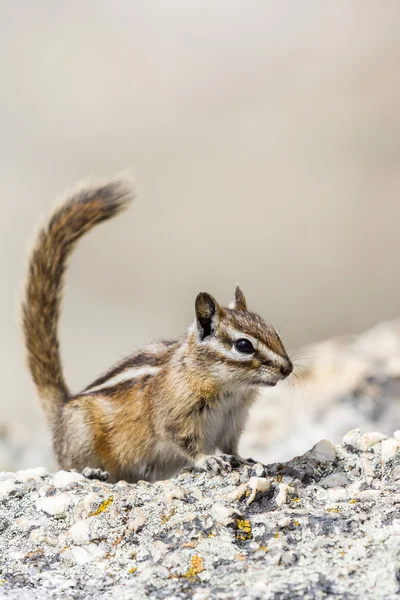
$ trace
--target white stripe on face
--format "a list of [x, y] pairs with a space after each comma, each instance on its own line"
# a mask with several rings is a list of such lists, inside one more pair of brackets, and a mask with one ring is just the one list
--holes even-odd
[[[279, 363], [285, 364], [286, 362], [285, 358], [272, 351], [270, 348], [259, 340], [248, 334], [244, 334], [241, 331], [231, 327], [227, 327], [228, 335], [232, 338], [233, 342], [237, 341], [239, 339], [248, 339], [259, 352], [269, 359]], [[243, 357], [247, 355], [245, 355], [235, 350], [235, 357], [239, 356]], [[250, 359], [252, 356], [250, 354]]]
[[107, 389], [116, 385], [123, 382], [138, 378], [144, 375], [154, 375], [160, 371], [160, 367], [148, 366], [142, 366], [144, 367], [139, 367], [127, 369], [116, 375], [107, 380], [101, 384], [87, 389], [82, 395], [100, 391], [103, 389]]

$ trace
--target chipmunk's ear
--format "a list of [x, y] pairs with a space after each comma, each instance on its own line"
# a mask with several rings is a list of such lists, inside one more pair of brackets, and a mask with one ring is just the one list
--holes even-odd
[[217, 302], [210, 294], [202, 292], [197, 295], [195, 303], [196, 322], [201, 340], [213, 334], [214, 334], [220, 308]]
[[237, 310], [246, 311], [247, 309], [247, 305], [245, 297], [239, 285], [237, 285], [235, 291], [235, 297], [234, 301], [230, 304], [230, 308], [236, 309]]

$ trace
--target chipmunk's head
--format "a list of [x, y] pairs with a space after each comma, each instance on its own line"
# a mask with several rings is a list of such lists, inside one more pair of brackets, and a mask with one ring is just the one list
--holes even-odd
[[278, 333], [275, 328], [268, 324], [258, 315], [248, 311], [246, 301], [242, 290], [237, 286], [235, 292], [235, 299], [228, 308], [221, 307], [209, 293], [198, 293], [195, 304], [196, 319], [194, 329], [194, 348], [197, 358], [204, 367], [205, 372], [213, 375], [223, 384], [241, 384], [256, 386], [274, 386], [279, 381], [289, 376], [293, 370], [293, 365], [285, 350]]

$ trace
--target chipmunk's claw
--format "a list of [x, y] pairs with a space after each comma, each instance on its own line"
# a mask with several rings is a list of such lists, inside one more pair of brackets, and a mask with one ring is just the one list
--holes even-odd
[[200, 471], [204, 471], [211, 475], [219, 475], [228, 473], [232, 471], [232, 467], [230, 463], [221, 456], [204, 456], [196, 463], [195, 468]]
[[103, 471], [100, 469], [95, 469], [88, 467], [86, 467], [82, 472], [82, 474], [85, 478], [90, 479], [96, 479], [102, 481], [107, 481], [109, 474], [107, 471]]

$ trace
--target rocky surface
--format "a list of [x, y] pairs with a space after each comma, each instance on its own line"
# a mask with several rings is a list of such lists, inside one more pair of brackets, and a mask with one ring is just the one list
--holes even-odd
[[51, 476], [43, 468], [0, 474], [0, 595], [9, 598], [125, 598], [264, 599], [271, 600], [333, 597], [346, 599], [397, 598], [400, 590], [400, 431], [389, 437], [377, 432], [367, 433], [355, 429], [346, 434], [342, 443], [336, 447], [324, 439], [307, 453], [286, 463], [244, 466], [225, 476], [209, 476], [186, 471], [173, 480], [154, 484], [120, 482], [114, 485], [87, 479], [75, 472], [62, 471]]

